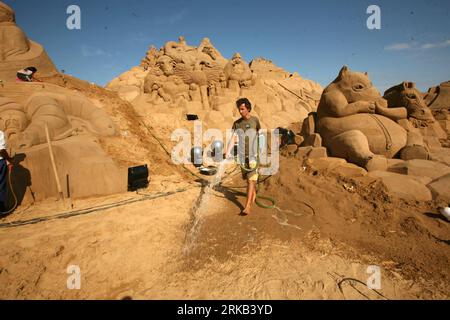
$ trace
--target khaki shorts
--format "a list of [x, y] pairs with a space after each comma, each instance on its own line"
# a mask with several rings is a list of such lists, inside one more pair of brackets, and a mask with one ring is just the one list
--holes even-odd
[[251, 161], [249, 162], [247, 158], [246, 161], [246, 166], [245, 164], [246, 169], [245, 169], [241, 167], [242, 178], [245, 180], [252, 181], [258, 181], [259, 173], [258, 175], [257, 162], [255, 161]]

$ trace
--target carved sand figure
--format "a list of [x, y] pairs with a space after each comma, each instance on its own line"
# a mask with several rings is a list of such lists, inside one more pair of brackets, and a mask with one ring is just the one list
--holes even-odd
[[[170, 76], [174, 74], [174, 69], [176, 65], [176, 63], [174, 59], [166, 55], [159, 57], [156, 62], [156, 67], [158, 67], [162, 72], [165, 76]], [[158, 71], [155, 72], [158, 74]]]
[[[427, 104], [432, 111], [435, 118], [440, 125], [443, 129], [445, 133], [445, 140], [450, 134], [450, 81], [448, 81], [440, 84], [440, 85], [430, 88], [424, 96], [425, 103]], [[445, 144], [448, 145], [448, 143]]]
[[0, 97], [0, 128], [5, 134], [7, 141], [11, 142], [17, 139], [17, 135], [23, 131], [26, 127], [28, 123], [28, 120], [23, 107], [21, 104], [15, 102], [10, 99], [4, 97]]
[[200, 61], [195, 64], [193, 68], [190, 68], [185, 65], [181, 64], [176, 65], [174, 73], [180, 77], [186, 84], [196, 83], [200, 86], [205, 86], [213, 82], [219, 82], [221, 74], [223, 73], [223, 69], [217, 64], [213, 64], [202, 61]]
[[15, 14], [14, 10], [4, 3], [0, 1], [0, 79], [4, 81], [14, 81], [16, 77], [16, 71], [32, 65], [38, 69], [41, 76], [51, 76], [57, 74], [56, 68], [43, 49], [40, 45], [28, 39], [25, 33], [16, 24]]
[[434, 110], [445, 109], [450, 109], [450, 81], [442, 83], [438, 86], [430, 88], [424, 98], [426, 103], [430, 108]]
[[157, 104], [161, 103], [160, 102], [159, 100], [161, 99], [166, 102], [169, 102], [170, 100], [170, 96], [167, 95], [164, 91], [159, 83], [155, 82], [151, 85], [150, 93], [150, 97], [147, 100], [148, 103]]
[[45, 131], [45, 124], [47, 124], [52, 140], [60, 140], [77, 134], [84, 131], [88, 131], [96, 135], [105, 136], [114, 135], [116, 131], [114, 123], [104, 111], [96, 107], [87, 99], [80, 96], [43, 93], [35, 93], [28, 98], [23, 107], [19, 104], [15, 103], [11, 100], [3, 98], [0, 99], [0, 117], [3, 121], [3, 126], [8, 133], [13, 145], [18, 148], [26, 148], [41, 144], [46, 142]]
[[[187, 101], [201, 101], [204, 109], [210, 109], [208, 86], [215, 82], [219, 84], [223, 76], [223, 67], [226, 61], [212, 45], [207, 38], [203, 39], [201, 46], [196, 48], [187, 45], [183, 37], [177, 42], [172, 41], [167, 43], [162, 50], [163, 55], [159, 55], [157, 59], [155, 58], [157, 54], [155, 50], [149, 51], [147, 55], [151, 53], [155, 61], [155, 68], [150, 69], [144, 81], [144, 93], [150, 94], [146, 101], [153, 104], [170, 103], [176, 106], [181, 106]], [[148, 62], [153, 60], [147, 57]]]
[[[388, 104], [371, 82], [367, 74], [349, 71], [348, 66], [344, 66], [337, 77], [323, 92], [317, 111], [318, 122], [316, 131], [321, 134], [324, 144], [333, 156], [344, 158], [348, 161], [364, 167], [368, 170], [385, 169], [386, 165], [386, 158], [391, 158], [397, 155], [400, 151], [404, 152], [410, 148], [416, 148], [417, 141], [408, 141], [408, 132], [400, 125], [396, 121], [407, 118], [407, 111], [405, 107], [388, 108]], [[424, 153], [427, 153], [424, 147], [420, 145]]]
[[209, 38], [203, 38], [203, 39], [199, 47], [198, 46], [198, 51], [203, 53], [209, 56], [211, 59], [222, 67], [222, 69], [224, 68], [228, 61], [228, 60], [223, 57], [220, 53], [212, 44]]
[[[204, 38], [198, 47], [189, 46], [183, 36], [177, 41], [168, 42], [159, 51], [152, 47], [148, 50], [139, 70], [135, 67], [110, 82], [107, 87], [112, 90], [117, 91], [120, 97], [132, 103], [142, 114], [146, 114], [151, 110], [152, 114], [167, 113], [166, 108], [179, 108], [172, 112], [173, 117], [184, 121], [184, 114], [192, 113], [200, 117], [208, 125], [227, 128], [232, 124], [235, 100], [243, 95], [252, 97], [255, 102], [255, 110], [265, 126], [272, 128], [288, 125], [293, 122], [302, 120], [308, 112], [316, 109], [322, 89], [317, 83], [302, 78], [297, 74], [292, 74], [270, 63], [256, 63], [261, 74], [252, 71], [250, 67], [239, 54], [235, 54], [232, 60], [225, 59], [208, 38]], [[276, 82], [282, 81], [283, 88]], [[287, 92], [285, 88], [289, 89], [292, 93]]]
[[423, 98], [423, 94], [416, 88], [415, 83], [406, 81], [389, 89], [385, 92], [384, 97], [387, 99], [389, 108], [393, 108], [401, 106], [406, 108], [408, 113], [408, 121], [403, 120], [399, 122], [408, 132], [408, 136], [409, 140], [414, 141], [415, 146], [408, 151], [402, 154], [402, 157], [410, 158], [411, 157], [427, 159], [427, 153], [420, 145], [428, 144], [429, 147], [440, 147], [439, 139], [446, 139], [446, 133], [436, 120], [431, 110], [428, 106]]
[[408, 114], [408, 118], [411, 118], [417, 120], [417, 125], [422, 122], [424, 126], [427, 123], [432, 123], [435, 121], [431, 111], [426, 104], [424, 100], [420, 91], [416, 88], [415, 83], [411, 82], [404, 82], [400, 84], [390, 88], [384, 93], [384, 97], [388, 102], [388, 108], [401, 107], [406, 107]]
[[227, 81], [234, 80], [239, 83], [247, 81], [252, 79], [252, 73], [250, 68], [247, 63], [246, 64], [239, 53], [235, 53], [231, 60], [226, 64], [224, 71]]
[[167, 42], [164, 47], [164, 54], [169, 57], [173, 59], [177, 63], [181, 63], [185, 64], [189, 66], [193, 66], [197, 59], [196, 60], [197, 51], [195, 47], [189, 46], [186, 43], [184, 37], [180, 36], [178, 42], [172, 41]]
[[146, 55], [141, 61], [141, 67], [145, 67], [144, 68], [146, 71], [147, 69], [155, 66], [156, 62], [160, 55], [160, 52], [153, 46], [152, 45], [146, 53]]
[[0, 56], [0, 61], [7, 60], [14, 60], [15, 57], [24, 54], [30, 50], [30, 44], [24, 32], [20, 28], [16, 26], [15, 18], [15, 14], [13, 10], [8, 6], [2, 2], [0, 2], [0, 34], [2, 46], [0, 47], [1, 51]]

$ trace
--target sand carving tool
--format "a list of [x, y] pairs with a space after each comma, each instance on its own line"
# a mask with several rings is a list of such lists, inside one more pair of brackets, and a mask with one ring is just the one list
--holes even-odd
[[57, 186], [58, 196], [57, 200], [58, 200], [62, 199], [64, 204], [64, 197], [59, 179], [56, 165], [52, 148], [49, 132], [47, 124], [45, 124], [45, 132], [49, 150], [50, 157], [54, 173], [55, 179]]

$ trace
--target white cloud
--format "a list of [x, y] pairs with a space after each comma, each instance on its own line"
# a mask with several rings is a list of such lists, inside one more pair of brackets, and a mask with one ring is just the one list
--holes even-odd
[[384, 49], [390, 51], [398, 51], [410, 49], [412, 48], [412, 44], [408, 43], [396, 43], [385, 47]]
[[108, 57], [112, 57], [115, 55], [119, 55], [119, 53], [117, 52], [113, 54], [114, 53], [107, 52], [100, 48], [98, 48], [86, 45], [82, 45], [81, 48], [81, 54], [85, 57], [103, 56]]
[[427, 43], [421, 46], [420, 48], [425, 50], [427, 49], [442, 48], [450, 46], [450, 40], [446, 40], [446, 41], [438, 43]]
[[385, 50], [390, 51], [414, 50], [419, 50], [417, 49], [425, 50], [439, 48], [444, 48], [450, 46], [450, 40], [446, 40], [446, 41], [435, 43], [430, 43], [420, 44], [416, 42], [406, 43], [395, 43], [388, 46], [384, 47]]

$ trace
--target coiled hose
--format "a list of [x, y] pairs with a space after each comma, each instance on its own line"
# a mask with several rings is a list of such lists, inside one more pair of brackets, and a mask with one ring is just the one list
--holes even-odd
[[[261, 195], [262, 194], [258, 194], [258, 188], [260, 181], [258, 175], [258, 179], [256, 189], [256, 199], [255, 204], [260, 207], [264, 209], [273, 209], [276, 207], [276, 203], [274, 199], [270, 197]], [[238, 160], [236, 155], [235, 157], [235, 162], [239, 164], [240, 168], [246, 172], [251, 172], [258, 169], [259, 167], [259, 157], [256, 163], [257, 163], [255, 168], [251, 169], [247, 168], [244, 164], [239, 161]], [[242, 189], [247, 188], [246, 186], [242, 187], [228, 187], [222, 186], [234, 192], [239, 195], [245, 196], [249, 195], [245, 192], [243, 192], [236, 189]], [[268, 205], [267, 205], [257, 200], [259, 199], [264, 200], [272, 204]]]
[[3, 212], [0, 211], [0, 216], [4, 216], [9, 214], [14, 211], [17, 207], [18, 203], [18, 200], [16, 195], [12, 186], [12, 181], [11, 177], [12, 169], [9, 168], [9, 165], [8, 167], [8, 184], [14, 199], [14, 204], [12, 208], [7, 211]]

